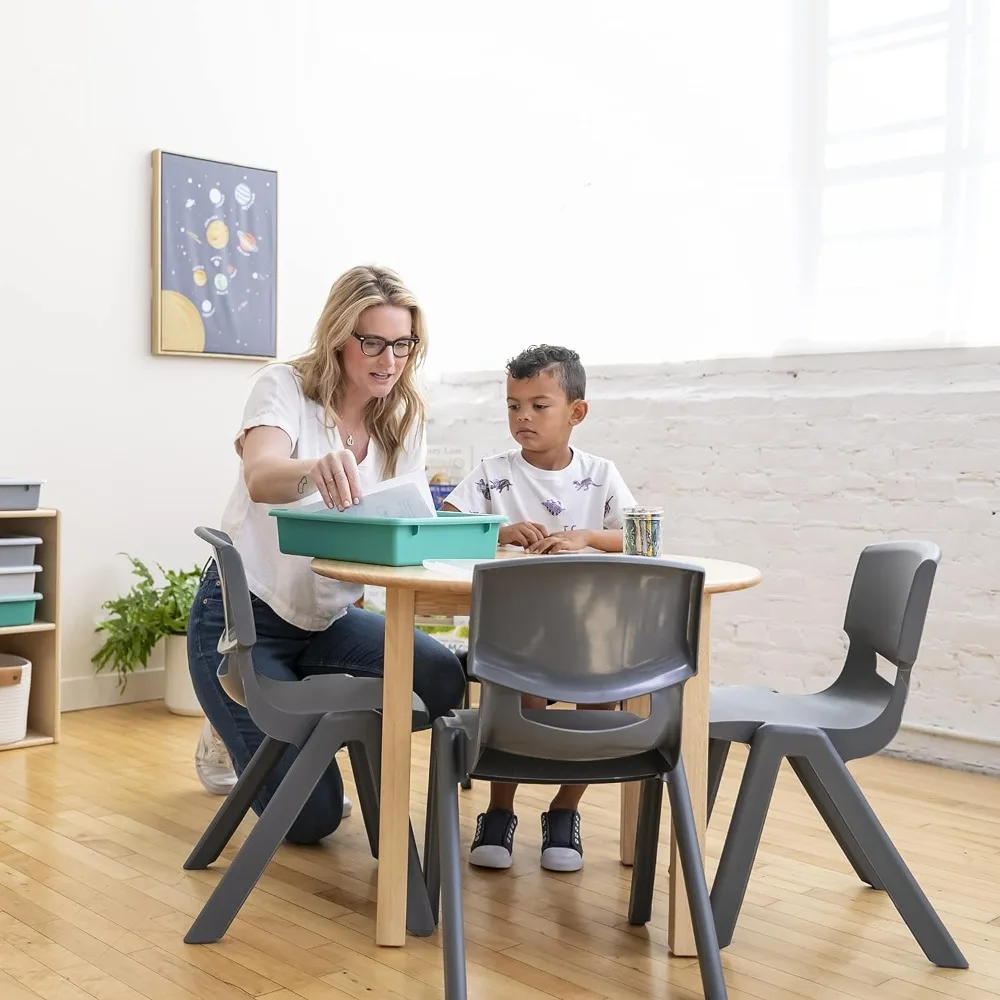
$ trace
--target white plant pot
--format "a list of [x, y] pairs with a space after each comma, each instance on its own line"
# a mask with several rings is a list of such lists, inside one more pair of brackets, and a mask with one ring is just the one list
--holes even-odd
[[187, 637], [183, 635], [168, 635], [164, 639], [165, 685], [165, 705], [171, 713], [186, 716], [203, 716], [203, 711], [196, 697], [190, 675], [187, 651]]

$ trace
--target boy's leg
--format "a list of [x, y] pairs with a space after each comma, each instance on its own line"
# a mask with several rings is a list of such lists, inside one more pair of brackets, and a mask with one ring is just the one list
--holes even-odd
[[[565, 872], [579, 870], [583, 864], [583, 851], [578, 806], [588, 785], [562, 785], [552, 799], [548, 811], [541, 815], [542, 841], [541, 866], [549, 870]], [[615, 710], [617, 703], [602, 704], [577, 704], [577, 709], [598, 710]]]
[[[470, 851], [470, 863], [480, 867], [503, 869], [509, 868], [512, 863], [513, 839], [518, 819], [513, 811], [517, 783], [492, 782], [490, 800], [487, 811], [478, 815], [476, 830]], [[547, 700], [536, 696], [522, 695], [521, 704], [524, 709], [545, 709]]]

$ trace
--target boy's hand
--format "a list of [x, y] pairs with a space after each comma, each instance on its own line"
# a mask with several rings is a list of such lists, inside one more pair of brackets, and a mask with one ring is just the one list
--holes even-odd
[[527, 521], [501, 526], [498, 537], [498, 543], [502, 545], [513, 545], [520, 546], [526, 549], [535, 544], [546, 539], [548, 533], [543, 525]]
[[578, 551], [591, 545], [590, 531], [585, 530], [573, 530], [554, 533], [534, 543], [526, 550], [528, 554], [555, 554], [561, 552]]

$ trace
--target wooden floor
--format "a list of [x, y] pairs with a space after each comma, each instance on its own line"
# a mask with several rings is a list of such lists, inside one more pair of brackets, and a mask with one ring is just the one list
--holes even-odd
[[[184, 873], [180, 863], [221, 800], [204, 794], [194, 775], [192, 757], [200, 721], [170, 716], [159, 702], [65, 715], [60, 745], [0, 753], [0, 999], [5, 1000], [246, 1000], [442, 998], [439, 938], [409, 939], [406, 949], [377, 949], [373, 944], [375, 870], [357, 811], [327, 844], [313, 848], [282, 848], [222, 943], [187, 947], [181, 938], [218, 876], [217, 872]], [[928, 964], [884, 894], [862, 889], [789, 773], [781, 778], [736, 939], [723, 955], [731, 997], [767, 1000], [901, 998], [931, 1000], [1000, 997], [1000, 780], [878, 758], [852, 768], [905, 858], [970, 960], [969, 972], [942, 971]], [[616, 862], [617, 790], [595, 787], [586, 797], [583, 812], [587, 865], [582, 873], [558, 876], [539, 871], [539, 811], [546, 801], [540, 789], [522, 790], [515, 868], [506, 873], [465, 872], [470, 996], [476, 1000], [700, 997], [700, 984], [694, 960], [669, 960], [665, 954], [666, 897], [659, 891], [650, 928], [627, 927], [628, 872]], [[710, 872], [714, 867], [742, 763], [735, 755], [709, 835]], [[418, 834], [422, 828], [426, 743], [417, 738], [413, 815]], [[486, 789], [479, 785], [461, 796], [466, 843]]]

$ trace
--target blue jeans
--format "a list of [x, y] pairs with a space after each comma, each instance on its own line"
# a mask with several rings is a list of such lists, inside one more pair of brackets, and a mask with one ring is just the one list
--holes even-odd
[[[271, 678], [291, 680], [313, 674], [340, 672], [380, 677], [383, 672], [384, 640], [384, 617], [352, 607], [322, 633], [303, 630], [284, 621], [263, 600], [251, 595], [257, 638], [253, 651], [255, 670]], [[216, 648], [224, 627], [221, 586], [215, 564], [211, 562], [205, 571], [191, 609], [187, 639], [190, 670], [196, 695], [206, 716], [227, 747], [238, 775], [243, 771], [264, 738], [245, 708], [227, 697], [216, 675], [221, 659]], [[414, 689], [435, 719], [462, 704], [466, 678], [457, 656], [430, 636], [417, 630], [414, 637]], [[343, 807], [343, 782], [335, 759], [296, 819], [285, 839], [295, 844], [312, 844], [333, 833], [341, 822]], [[253, 804], [254, 813], [261, 814], [299, 751], [290, 745], [263, 785]]]

